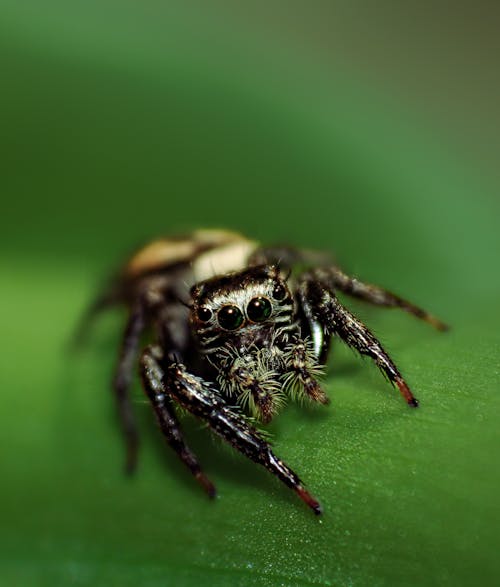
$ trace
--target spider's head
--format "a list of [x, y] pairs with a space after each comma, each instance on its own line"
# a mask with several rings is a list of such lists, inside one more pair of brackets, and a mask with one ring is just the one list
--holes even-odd
[[277, 329], [292, 323], [294, 311], [293, 298], [284, 278], [277, 267], [264, 265], [246, 269], [242, 271], [212, 278], [194, 286], [191, 291], [192, 302], [190, 320], [192, 330], [198, 339], [202, 352], [211, 353], [227, 345], [241, 352], [252, 346], [264, 347], [269, 345]]
[[218, 371], [217, 378], [222, 388], [229, 394], [236, 394], [240, 403], [247, 403], [251, 412], [262, 421], [268, 422], [277, 411], [283, 400], [283, 396], [279, 378], [283, 369], [282, 353], [277, 345], [285, 346], [290, 332], [294, 327], [294, 301], [286, 280], [277, 267], [264, 265], [249, 268], [239, 272], [213, 278], [196, 285], [191, 291], [192, 303], [190, 320], [192, 331], [197, 337], [200, 349]]

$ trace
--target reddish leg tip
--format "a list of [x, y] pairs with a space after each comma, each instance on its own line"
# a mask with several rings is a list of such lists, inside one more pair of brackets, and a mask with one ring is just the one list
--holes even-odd
[[298, 487], [296, 490], [299, 496], [313, 511], [317, 515], [321, 515], [323, 510], [321, 506], [317, 500], [306, 490], [302, 487]]
[[196, 478], [199, 483], [203, 488], [207, 494], [210, 499], [215, 498], [217, 493], [215, 487], [209, 479], [203, 473], [199, 472], [196, 476]]
[[402, 395], [410, 407], [418, 407], [419, 403], [417, 399], [413, 395], [408, 386], [402, 379], [398, 379], [396, 383]]
[[428, 321], [433, 327], [440, 331], [444, 332], [449, 330], [451, 328], [447, 324], [432, 316], [429, 316]]
[[207, 496], [208, 494], [209, 499], [215, 499], [216, 495], [217, 497], [217, 492], [215, 486], [214, 487], [211, 483], [210, 486], [206, 488]]

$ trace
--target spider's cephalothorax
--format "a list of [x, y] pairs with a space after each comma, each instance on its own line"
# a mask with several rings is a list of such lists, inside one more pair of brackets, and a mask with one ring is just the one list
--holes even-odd
[[91, 314], [105, 307], [119, 303], [128, 306], [129, 314], [114, 383], [118, 409], [127, 445], [127, 471], [133, 470], [136, 462], [138, 438], [128, 392], [140, 338], [146, 327], [151, 333], [151, 344], [142, 351], [140, 369], [143, 385], [166, 440], [210, 496], [215, 496], [215, 489], [184, 440], [175, 409], [177, 405], [207, 423], [212, 430], [244, 455], [265, 467], [299, 495], [302, 500], [319, 515], [321, 507], [292, 470], [275, 456], [267, 439], [255, 428], [248, 414], [265, 423], [270, 421], [288, 397], [310, 400], [324, 404], [330, 402], [317, 379], [327, 358], [331, 337], [336, 336], [359, 353], [370, 357], [393, 385], [397, 386], [409, 406], [416, 407], [418, 403], [399, 371], [380, 343], [364, 324], [346, 309], [335, 296], [337, 290], [380, 306], [401, 308], [441, 330], [447, 329], [443, 323], [411, 303], [377, 286], [367, 284], [347, 275], [324, 254], [282, 246], [265, 248], [234, 232], [202, 229], [187, 236], [154, 241], [138, 251], [125, 266], [110, 288], [91, 308]]
[[194, 286], [191, 292], [193, 301], [190, 320], [200, 351], [210, 362], [217, 373], [217, 380], [225, 393], [236, 396], [239, 402], [248, 405], [251, 413], [264, 422], [269, 422], [282, 404], [288, 392], [303, 393], [314, 400], [328, 403], [327, 398], [314, 376], [322, 370], [309, 339], [303, 340], [294, 298], [278, 268], [272, 264], [248, 268], [238, 273], [214, 278]]

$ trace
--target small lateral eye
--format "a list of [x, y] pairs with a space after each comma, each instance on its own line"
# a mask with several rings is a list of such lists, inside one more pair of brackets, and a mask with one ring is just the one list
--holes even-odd
[[208, 308], [204, 307], [200, 307], [197, 311], [197, 315], [200, 321], [204, 322], [208, 322], [211, 319], [212, 315], [212, 311]]
[[274, 286], [272, 294], [273, 298], [279, 301], [283, 300], [286, 297], [287, 291], [284, 285], [280, 283], [278, 283]]
[[222, 307], [217, 314], [219, 324], [223, 329], [228, 330], [235, 330], [239, 328], [242, 324], [244, 320], [243, 314], [237, 306], [228, 305]]
[[272, 311], [272, 307], [270, 302], [267, 298], [263, 297], [256, 297], [251, 300], [248, 304], [247, 309], [247, 314], [249, 319], [254, 322], [260, 322], [266, 320], [271, 315]]

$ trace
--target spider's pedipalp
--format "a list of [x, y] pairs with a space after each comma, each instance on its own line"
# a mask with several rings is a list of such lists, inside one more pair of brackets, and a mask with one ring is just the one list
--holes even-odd
[[292, 394], [299, 398], [304, 395], [313, 401], [328, 405], [330, 401], [317, 379], [323, 372], [323, 370], [317, 359], [311, 339], [302, 340], [296, 336], [291, 343], [285, 348], [284, 355], [284, 359], [288, 373], [285, 378], [284, 384]]
[[236, 396], [238, 403], [247, 408], [259, 420], [265, 423], [269, 423], [283, 405], [285, 398], [276, 368], [276, 363], [278, 359], [264, 349], [250, 348], [247, 353], [241, 354], [235, 349], [227, 349], [224, 353], [225, 357], [220, 363], [221, 367], [217, 379], [223, 390], [231, 396]]

